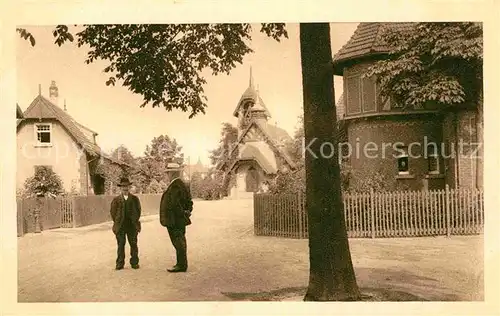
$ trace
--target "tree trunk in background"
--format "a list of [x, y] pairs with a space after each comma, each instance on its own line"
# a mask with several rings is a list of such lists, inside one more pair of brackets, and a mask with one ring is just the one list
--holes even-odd
[[[305, 144], [311, 151], [306, 150], [305, 164], [306, 168], [306, 208], [308, 216], [309, 243], [310, 255], [310, 273], [308, 289], [304, 301], [337, 301], [360, 300], [360, 293], [357, 285], [351, 258], [346, 229], [340, 181], [340, 169], [338, 161], [337, 142], [335, 138], [336, 118], [333, 85], [333, 77], [332, 58], [330, 42], [330, 28], [328, 23], [306, 23], [300, 25], [300, 37], [304, 115]], [[332, 158], [332, 149], [334, 153]]]

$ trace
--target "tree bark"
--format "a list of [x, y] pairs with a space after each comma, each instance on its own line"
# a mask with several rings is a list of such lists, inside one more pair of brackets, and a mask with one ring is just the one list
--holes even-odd
[[338, 159], [336, 132], [336, 117], [334, 97], [332, 57], [330, 42], [330, 28], [328, 23], [305, 23], [300, 25], [300, 37], [304, 114], [304, 129], [306, 149], [305, 165], [306, 169], [306, 208], [308, 215], [309, 247], [310, 253], [310, 273], [308, 289], [304, 301], [341, 301], [360, 300], [360, 293], [357, 285], [351, 258], [345, 222], [340, 180], [340, 169]]

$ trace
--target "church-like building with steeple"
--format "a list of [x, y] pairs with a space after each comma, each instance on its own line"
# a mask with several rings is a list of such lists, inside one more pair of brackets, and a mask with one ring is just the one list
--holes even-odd
[[277, 175], [278, 170], [291, 170], [295, 168], [295, 163], [285, 148], [285, 143], [291, 140], [290, 135], [283, 129], [269, 123], [271, 115], [255, 85], [251, 68], [249, 84], [238, 102], [233, 114], [238, 120], [238, 138], [237, 145], [232, 148], [227, 156], [222, 159], [216, 167], [219, 171], [223, 171], [229, 183], [228, 194], [231, 198], [251, 197], [254, 192], [265, 190], [266, 185]]

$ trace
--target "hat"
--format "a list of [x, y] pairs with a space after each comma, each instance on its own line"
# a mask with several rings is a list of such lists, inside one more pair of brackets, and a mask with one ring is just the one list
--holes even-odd
[[125, 186], [128, 186], [132, 184], [127, 177], [123, 177], [119, 180], [121, 181], [117, 184], [119, 187]]

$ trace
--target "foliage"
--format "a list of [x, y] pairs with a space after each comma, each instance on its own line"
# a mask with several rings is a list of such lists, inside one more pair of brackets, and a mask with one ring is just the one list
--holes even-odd
[[[292, 193], [301, 192], [305, 194], [306, 184], [306, 173], [305, 166], [302, 160], [298, 165], [297, 169], [293, 171], [286, 171], [288, 172], [279, 171], [274, 181], [271, 181], [269, 188], [270, 193]], [[347, 163], [340, 164], [341, 180], [342, 189], [346, 191], [350, 190], [350, 186], [351, 168]]]
[[[292, 171], [284, 171], [279, 170], [277, 176], [270, 184], [270, 192], [275, 193], [285, 192], [292, 193], [301, 191], [305, 194], [305, 174], [304, 145], [304, 120], [302, 114], [298, 119], [298, 127], [295, 131], [293, 138], [285, 144], [285, 150], [289, 153], [296, 164], [296, 169]], [[340, 165], [341, 171], [341, 177], [342, 187], [344, 190], [348, 190], [349, 180], [351, 173], [351, 168], [347, 163], [343, 163]], [[337, 124], [339, 140], [341, 143], [348, 140], [343, 138], [347, 135], [339, 130], [344, 127], [342, 121], [338, 121]]]
[[304, 124], [303, 115], [298, 116], [298, 127], [295, 131], [292, 140], [285, 143], [285, 148], [287, 152], [291, 155], [292, 159], [297, 162], [303, 161], [304, 157], [303, 158], [304, 142]]
[[121, 161], [133, 167], [135, 167], [136, 163], [136, 160], [130, 151], [125, 145], [121, 144], [117, 148], [113, 150], [110, 156], [115, 159], [119, 161]]
[[230, 152], [236, 145], [238, 138], [238, 129], [230, 123], [225, 122], [222, 123], [222, 127], [220, 135], [220, 140], [217, 148], [210, 151], [210, 155], [209, 157], [211, 164], [215, 166], [221, 161], [227, 158]]
[[34, 176], [31, 177], [25, 180], [24, 187], [24, 194], [29, 196], [33, 196], [37, 194], [40, 190], [42, 183], [44, 188], [43, 190], [42, 190], [44, 194], [49, 193], [56, 195], [63, 194], [63, 183], [60, 177], [49, 167], [41, 166], [36, 168]]
[[[78, 46], [88, 47], [88, 54], [85, 63], [90, 64], [99, 59], [108, 62], [103, 71], [110, 75], [106, 85], [114, 85], [118, 80], [132, 92], [141, 95], [145, 101], [140, 106], [151, 104], [155, 107], [163, 107], [168, 110], [177, 109], [190, 112], [190, 118], [199, 113], [205, 113], [207, 99], [202, 86], [207, 82], [201, 73], [208, 68], [215, 75], [222, 73], [228, 74], [237, 64], [241, 64], [244, 56], [253, 51], [249, 46], [252, 28], [250, 24], [154, 24], [108, 25], [84, 25], [83, 31], [76, 33]], [[288, 38], [284, 23], [262, 23], [260, 31], [278, 41], [283, 37]], [[74, 38], [66, 25], [58, 25], [53, 32], [56, 44], [61, 45], [67, 41], [73, 42]], [[25, 29], [18, 28], [17, 30], [22, 38], [30, 40], [31, 45], [35, 45], [35, 38]]]
[[483, 32], [481, 23], [469, 22], [449, 22], [445, 23], [416, 23], [411, 27], [388, 27], [383, 34], [383, 40], [390, 49], [387, 58], [378, 62], [371, 66], [365, 76], [370, 77], [375, 75], [381, 87], [380, 94], [386, 97], [391, 97], [392, 101], [403, 106], [422, 107], [428, 104], [436, 104], [441, 106], [462, 104], [468, 102], [477, 102], [481, 91], [482, 82], [483, 46]]
[[377, 171], [373, 171], [368, 173], [362, 173], [357, 170], [351, 170], [350, 173], [352, 177], [356, 179], [355, 183], [350, 181], [348, 191], [355, 192], [364, 193], [368, 192], [372, 189], [376, 192], [380, 192], [387, 191], [393, 189], [388, 186], [388, 183], [391, 183], [383, 173]]
[[153, 138], [150, 145], [147, 146], [143, 156], [136, 160], [137, 172], [130, 178], [134, 178], [138, 186], [144, 188], [148, 187], [152, 180], [161, 181], [168, 183], [170, 181], [169, 176], [168, 163], [176, 163], [182, 166], [184, 159], [182, 148], [175, 139], [171, 138], [167, 135], [160, 135], [160, 136]]
[[149, 184], [146, 190], [146, 193], [153, 194], [159, 194], [163, 193], [166, 189], [168, 185], [163, 181], [164, 180], [158, 181], [155, 179], [153, 179]]
[[191, 186], [191, 193], [193, 198], [200, 198], [206, 200], [218, 200], [224, 196], [224, 181], [222, 173], [210, 173], [204, 178], [198, 173], [193, 173], [190, 186]]

